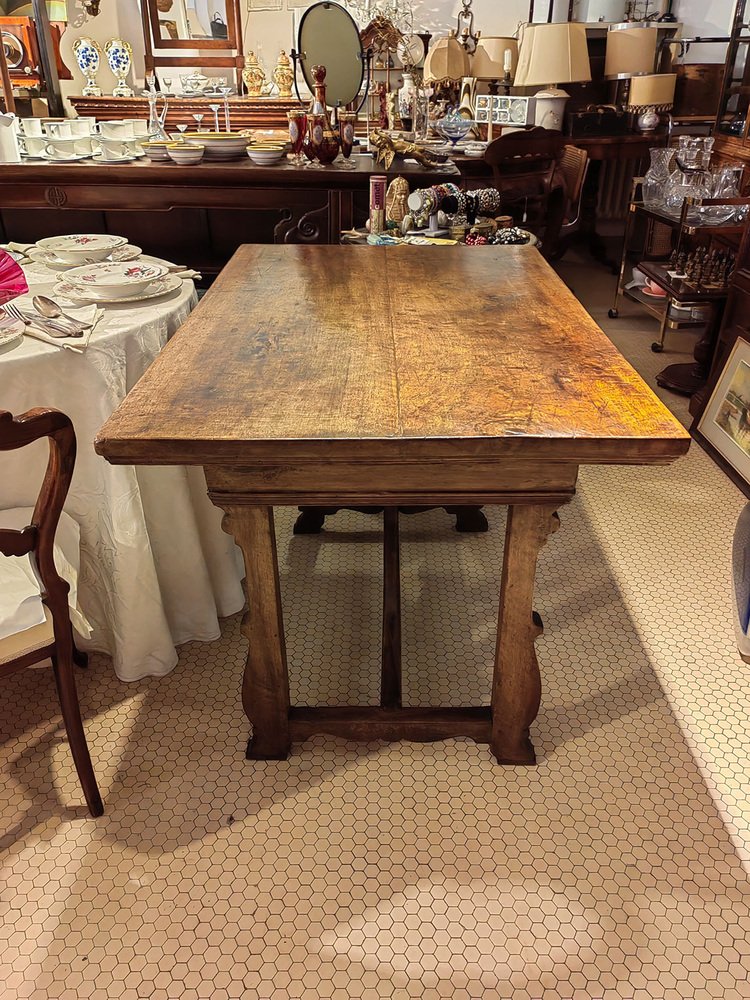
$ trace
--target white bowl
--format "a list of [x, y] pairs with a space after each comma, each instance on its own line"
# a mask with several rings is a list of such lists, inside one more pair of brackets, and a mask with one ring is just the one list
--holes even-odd
[[60, 261], [78, 265], [90, 262], [97, 262], [106, 260], [112, 252], [128, 243], [127, 238], [103, 234], [76, 234], [72, 235], [45, 238], [38, 241], [37, 246], [42, 250], [52, 253]]
[[110, 262], [78, 267], [66, 272], [65, 278], [71, 285], [82, 290], [90, 291], [94, 294], [121, 295], [137, 294], [153, 281], [169, 273], [168, 266], [156, 263], [145, 263], [141, 261], [132, 262]]
[[252, 161], [258, 165], [272, 165], [278, 162], [286, 156], [284, 148], [277, 149], [248, 147], [247, 154]]
[[193, 165], [201, 162], [204, 156], [204, 149], [200, 146], [183, 143], [174, 143], [167, 146], [167, 152], [170, 159], [176, 163], [181, 164]]
[[205, 146], [204, 158], [208, 161], [223, 161], [242, 158], [250, 141], [249, 137], [240, 135], [236, 133], [218, 133], [204, 132], [192, 133], [188, 132], [184, 134], [184, 139], [187, 144]]

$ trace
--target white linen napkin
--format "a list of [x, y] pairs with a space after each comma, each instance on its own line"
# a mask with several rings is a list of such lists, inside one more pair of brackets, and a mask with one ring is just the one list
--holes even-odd
[[[65, 305], [65, 312], [74, 319], [79, 320], [84, 323], [92, 324], [90, 328], [84, 331], [83, 336], [66, 338], [54, 337], [46, 333], [40, 326], [25, 326], [25, 335], [60, 348], [70, 350], [76, 353], [83, 353], [87, 347], [92, 335], [105, 314], [105, 310], [95, 305], [70, 306]], [[34, 311], [31, 301], [23, 297], [13, 301], [23, 312], [30, 316]]]

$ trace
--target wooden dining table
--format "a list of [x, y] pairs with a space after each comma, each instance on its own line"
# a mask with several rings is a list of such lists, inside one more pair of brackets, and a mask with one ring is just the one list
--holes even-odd
[[[359, 740], [434, 740], [463, 735], [488, 744], [500, 764], [530, 764], [536, 761], [529, 730], [540, 706], [541, 680], [534, 644], [542, 623], [532, 604], [539, 551], [558, 523], [557, 511], [574, 497], [579, 467], [587, 464], [666, 465], [688, 450], [689, 435], [629, 365], [535, 249], [528, 247], [440, 247], [241, 246], [202, 302], [97, 435], [96, 450], [113, 464], [204, 466], [210, 498], [225, 512], [224, 525], [243, 550], [249, 608], [242, 625], [248, 644], [242, 702], [253, 729], [246, 756], [258, 759], [284, 759], [292, 743], [320, 732]], [[379, 706], [314, 707], [290, 705], [273, 507], [385, 507], [382, 679]], [[508, 505], [493, 683], [486, 705], [468, 708], [402, 706], [398, 540], [399, 507]]]

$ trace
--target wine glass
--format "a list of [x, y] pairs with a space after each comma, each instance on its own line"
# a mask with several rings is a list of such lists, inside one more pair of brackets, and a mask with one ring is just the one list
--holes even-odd
[[305, 165], [305, 158], [302, 153], [302, 149], [306, 134], [308, 118], [306, 111], [303, 109], [295, 109], [287, 112], [290, 138], [292, 146], [293, 158], [293, 162], [296, 167], [301, 167]]
[[210, 104], [209, 107], [214, 115], [214, 129], [217, 134], [220, 130], [219, 121], [219, 112], [221, 105], [217, 104]]
[[197, 130], [198, 132], [202, 131], [201, 127], [201, 123], [205, 115], [201, 113], [196, 113], [192, 115], [197, 124]]
[[344, 158], [343, 169], [356, 169], [356, 164], [350, 159], [352, 152], [355, 136], [355, 124], [357, 120], [357, 114], [352, 112], [343, 112], [339, 111], [338, 116], [339, 136], [341, 147], [341, 151]]
[[162, 81], [167, 93], [171, 95], [171, 90], [173, 81], [171, 77], [163, 77]]

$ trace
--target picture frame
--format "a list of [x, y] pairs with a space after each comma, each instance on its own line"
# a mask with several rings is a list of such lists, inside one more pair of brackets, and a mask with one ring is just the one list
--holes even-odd
[[704, 449], [744, 494], [750, 499], [750, 342], [742, 337], [738, 337], [701, 410], [697, 415], [690, 429], [692, 436]]

